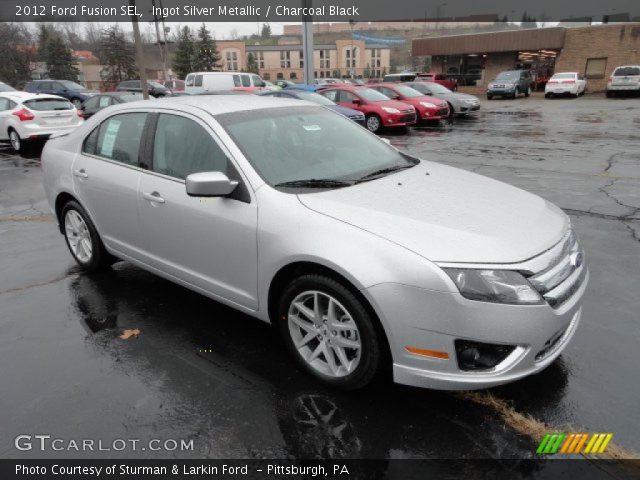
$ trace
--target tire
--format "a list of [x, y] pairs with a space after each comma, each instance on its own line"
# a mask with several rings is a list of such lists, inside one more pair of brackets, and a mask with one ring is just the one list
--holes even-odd
[[550, 99], [552, 96], [552, 94], [550, 93], [545, 93], [545, 97], [546, 99]]
[[373, 133], [375, 133], [379, 132], [382, 127], [382, 121], [378, 115], [376, 114], [372, 114], [368, 116], [367, 115], [365, 122], [366, 128]]
[[488, 100], [492, 100], [493, 99], [493, 95], [489, 93], [487, 93], [487, 95], [486, 95]]
[[79, 99], [77, 98], [75, 98], [71, 100], [71, 102], [74, 106], [76, 109], [80, 109], [81, 106], [83, 102]]
[[448, 103], [449, 110], [449, 114], [447, 118], [448, 119], [452, 121], [455, 115], [455, 110], [452, 104], [450, 103]]
[[69, 200], [61, 210], [60, 219], [65, 240], [71, 254], [78, 264], [86, 271], [97, 271], [105, 268], [114, 263], [117, 259], [107, 252], [100, 238], [94, 225], [89, 216], [81, 205], [73, 200]]
[[531, 88], [532, 87], [528, 86], [524, 94], [526, 96], [524, 97], [529, 97], [531, 94]]
[[510, 98], [512, 99], [516, 99], [520, 93], [518, 88], [517, 87], [511, 95]]
[[607, 98], [611, 98], [614, 97], [614, 92], [612, 91], [607, 90], [606, 92], [606, 96]]
[[25, 144], [22, 140], [20, 136], [17, 131], [12, 128], [11, 127], [8, 131], [9, 140], [12, 147], [15, 152], [19, 152], [24, 149]]
[[[374, 378], [381, 367], [382, 343], [375, 326], [374, 320], [360, 300], [343, 284], [327, 276], [316, 274], [307, 274], [293, 280], [284, 290], [280, 298], [277, 321], [280, 333], [288, 348], [301, 366], [315, 378], [330, 386], [346, 390], [355, 390], [368, 385]], [[330, 317], [332, 311], [335, 317], [334, 324], [341, 326], [333, 330]], [[316, 317], [314, 312], [319, 312], [320, 316]]]

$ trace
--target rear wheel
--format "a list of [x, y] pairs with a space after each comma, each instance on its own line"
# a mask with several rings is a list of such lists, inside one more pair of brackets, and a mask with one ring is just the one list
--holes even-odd
[[606, 97], [609, 98], [613, 97], [614, 96], [612, 91], [607, 90], [606, 93]]
[[376, 133], [380, 130], [382, 126], [382, 122], [379, 116], [375, 114], [370, 114], [366, 119], [366, 126], [368, 130], [374, 133]]
[[15, 152], [19, 152], [23, 147], [23, 143], [21, 139], [19, 134], [13, 129], [9, 129], [8, 134], [9, 134], [9, 138], [11, 145]]
[[278, 326], [285, 343], [301, 366], [314, 377], [331, 386], [349, 390], [358, 389], [370, 383], [379, 370], [382, 355], [381, 344], [373, 320], [367, 310], [358, 298], [340, 282], [323, 275], [311, 274], [302, 276], [292, 281], [284, 291], [281, 297], [278, 310]]
[[450, 103], [448, 103], [449, 111], [447, 118], [451, 120], [452, 119], [454, 118], [455, 112], [453, 105]]
[[549, 99], [550, 98], [552, 97], [552, 94], [550, 93], [545, 93], [545, 98]]
[[487, 94], [487, 98], [488, 100], [492, 100], [493, 96], [492, 94], [488, 93]]
[[65, 204], [61, 212], [60, 218], [66, 242], [71, 254], [79, 265], [84, 269], [88, 271], [93, 271], [102, 269], [114, 263], [117, 259], [109, 254], [106, 250], [101, 240], [93, 223], [84, 209], [80, 204], [72, 200]]

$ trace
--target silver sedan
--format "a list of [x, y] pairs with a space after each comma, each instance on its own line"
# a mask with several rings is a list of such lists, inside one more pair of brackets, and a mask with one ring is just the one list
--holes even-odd
[[314, 377], [333, 386], [348, 389], [361, 388], [390, 366], [397, 383], [442, 389], [482, 388], [515, 380], [544, 369], [559, 356], [577, 329], [588, 273], [581, 248], [565, 213], [545, 200], [505, 184], [472, 173], [406, 155], [348, 119], [313, 103], [295, 100], [223, 95], [214, 97], [184, 97], [129, 103], [102, 110], [72, 133], [48, 141], [42, 155], [45, 191], [72, 257], [86, 270], [106, 268], [118, 260], [125, 260], [275, 326], [295, 360]]
[[480, 110], [480, 103], [478, 97], [468, 94], [454, 92], [443, 86], [437, 83], [431, 82], [423, 82], [417, 81], [415, 82], [405, 82], [406, 85], [426, 95], [432, 96], [447, 101], [452, 116], [454, 115], [463, 116]]

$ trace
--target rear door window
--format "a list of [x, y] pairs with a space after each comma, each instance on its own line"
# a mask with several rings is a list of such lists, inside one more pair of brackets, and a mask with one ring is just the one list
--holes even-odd
[[235, 87], [240, 87], [241, 85], [240, 76], [238, 75], [233, 75], [233, 82]]
[[183, 180], [191, 173], [219, 171], [228, 175], [229, 161], [226, 155], [211, 135], [199, 124], [188, 118], [176, 115], [166, 114], [159, 114], [155, 135], [153, 154], [153, 171]]
[[327, 91], [322, 93], [322, 95], [331, 100], [335, 102], [338, 102], [338, 91], [336, 90], [329, 90]]
[[186, 78], [185, 83], [187, 87], [191, 87], [194, 86], [194, 82], [195, 76], [193, 75], [188, 75]]
[[195, 78], [194, 82], [194, 86], [199, 87], [201, 87], [203, 84], [203, 75], [196, 75]]
[[251, 80], [249, 75], [241, 75], [242, 85], [244, 87], [250, 87], [251, 85]]
[[54, 89], [52, 87], [52, 82], [42, 82], [38, 84], [38, 90], [43, 91], [50, 90]]
[[147, 116], [147, 113], [127, 113], [112, 116], [106, 120], [87, 137], [83, 146], [83, 152], [95, 155], [120, 162], [133, 166], [138, 166], [138, 157], [142, 134]]

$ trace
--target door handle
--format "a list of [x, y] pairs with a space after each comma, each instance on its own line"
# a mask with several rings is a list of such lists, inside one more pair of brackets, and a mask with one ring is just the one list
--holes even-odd
[[79, 170], [74, 170], [73, 172], [74, 176], [85, 179], [88, 178], [88, 175], [83, 168]]
[[156, 190], [155, 192], [148, 193], [144, 193], [142, 194], [143, 198], [151, 202], [163, 204], [165, 201]]

